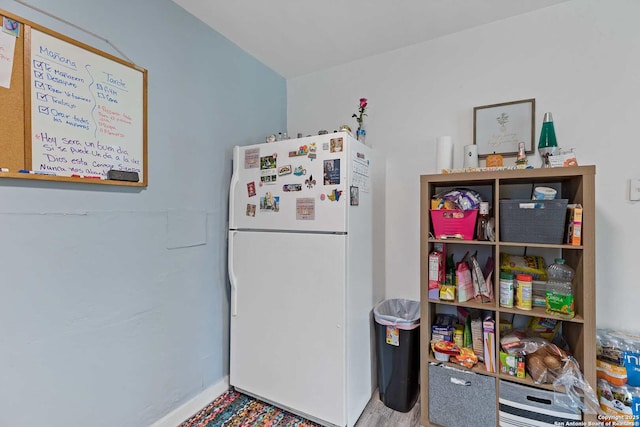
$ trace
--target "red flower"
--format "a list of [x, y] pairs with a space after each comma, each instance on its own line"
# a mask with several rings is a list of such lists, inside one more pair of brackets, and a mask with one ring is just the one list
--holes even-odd
[[358, 130], [362, 129], [363, 117], [368, 115], [365, 113], [365, 109], [366, 109], [368, 104], [367, 102], [367, 98], [360, 98], [359, 103], [359, 105], [358, 114], [354, 113], [352, 116], [354, 119], [355, 117], [358, 124]]

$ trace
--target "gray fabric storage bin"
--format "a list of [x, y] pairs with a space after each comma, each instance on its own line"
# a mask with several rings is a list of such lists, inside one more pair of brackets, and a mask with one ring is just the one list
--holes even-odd
[[[582, 420], [581, 410], [566, 408], [562, 405], [554, 403], [554, 392], [500, 380], [499, 401], [499, 425], [505, 427], [528, 427], [572, 425]], [[557, 398], [567, 406], [571, 406], [571, 400], [565, 395], [558, 394]]]
[[497, 426], [496, 401], [496, 378], [454, 368], [449, 368], [442, 365], [429, 365], [429, 418], [431, 422], [446, 427], [475, 426]]
[[568, 199], [538, 200], [516, 199], [518, 200], [499, 200], [500, 211], [499, 225], [499, 241], [504, 242], [538, 243], [547, 244], [563, 244], [564, 238]]

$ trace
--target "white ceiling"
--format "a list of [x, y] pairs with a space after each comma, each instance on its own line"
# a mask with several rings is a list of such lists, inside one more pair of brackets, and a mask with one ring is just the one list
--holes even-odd
[[179, 5], [285, 78], [291, 78], [373, 55], [393, 50], [563, 2], [569, 0], [315, 0], [172, 0]]

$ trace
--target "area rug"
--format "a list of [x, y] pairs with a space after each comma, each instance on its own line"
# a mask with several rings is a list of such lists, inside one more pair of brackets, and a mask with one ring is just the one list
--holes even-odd
[[293, 414], [233, 390], [228, 390], [191, 418], [183, 423], [178, 427], [295, 427], [319, 427], [319, 424], [315, 423]]

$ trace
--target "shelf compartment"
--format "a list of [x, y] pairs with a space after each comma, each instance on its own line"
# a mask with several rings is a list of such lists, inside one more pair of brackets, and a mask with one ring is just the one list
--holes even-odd
[[544, 307], [537, 306], [532, 308], [532, 310], [524, 310], [516, 308], [504, 307], [499, 307], [498, 310], [501, 313], [506, 313], [529, 316], [530, 317], [538, 317], [554, 319], [560, 320], [564, 322], [577, 323], [584, 323], [584, 319], [582, 315], [577, 314], [574, 318], [569, 319], [547, 313], [546, 312]]

